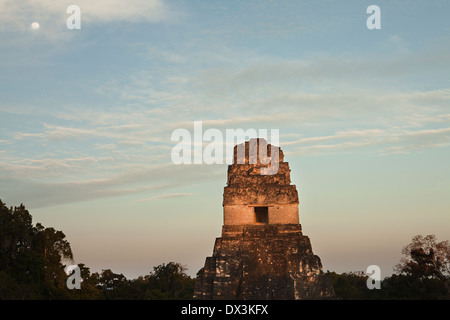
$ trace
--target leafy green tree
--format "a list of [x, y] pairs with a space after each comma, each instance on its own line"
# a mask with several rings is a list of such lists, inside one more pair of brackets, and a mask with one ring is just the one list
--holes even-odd
[[68, 289], [66, 284], [68, 277], [65, 271], [66, 264], [73, 264], [73, 253], [64, 233], [53, 228], [47, 228], [39, 223], [33, 226], [32, 217], [23, 205], [8, 208], [0, 199], [0, 299], [135, 299], [192, 299], [195, 280], [186, 275], [186, 269], [181, 264], [172, 262], [155, 267], [150, 274], [134, 280], [127, 280], [123, 274], [117, 274], [108, 269], [103, 270], [101, 274], [91, 273], [89, 268], [83, 264], [79, 264], [81, 279], [81, 289]]
[[73, 256], [69, 242], [65, 238], [63, 231], [58, 231], [53, 228], [44, 228], [40, 223], [36, 223], [35, 232], [33, 244], [34, 244], [33, 250], [44, 257], [45, 273], [45, 282], [47, 285], [47, 294], [49, 299], [67, 299], [68, 290], [66, 285], [67, 275], [64, 270], [65, 266], [65, 262], [73, 263]]
[[163, 264], [153, 268], [153, 270], [148, 277], [148, 288], [146, 292], [146, 299], [192, 299], [194, 289], [195, 279], [190, 278], [184, 271], [188, 270], [179, 263], [171, 262], [167, 264]]
[[100, 275], [98, 285], [102, 290], [104, 298], [108, 300], [123, 299], [127, 299], [128, 283], [129, 285], [127, 278], [122, 274], [117, 274], [113, 272], [109, 269], [104, 269]]
[[2, 259], [0, 261], [0, 267], [4, 268], [13, 262], [20, 253], [29, 249], [32, 241], [34, 230], [31, 222], [32, 220], [31, 216], [22, 203], [19, 207], [11, 208], [7, 208], [5, 204], [0, 199], [0, 255]]
[[412, 242], [403, 248], [402, 253], [406, 256], [401, 259], [401, 263], [396, 266], [397, 273], [410, 275], [419, 278], [428, 278], [432, 277], [437, 278], [443, 281], [447, 281], [450, 274], [450, 242], [448, 241], [437, 242], [436, 235], [429, 235], [425, 236], [417, 235], [412, 238]]
[[[435, 235], [429, 235], [425, 236], [417, 235], [412, 238], [412, 242], [402, 249], [402, 253], [404, 256], [399, 264], [395, 268], [398, 274], [403, 276], [410, 277], [417, 287], [423, 298], [436, 299], [444, 298], [445, 295], [450, 298], [450, 241], [446, 241], [438, 242]], [[435, 293], [440, 291], [445, 292], [444, 296]]]
[[333, 284], [336, 294], [339, 298], [347, 300], [368, 299], [383, 299], [387, 300], [396, 299], [420, 300], [443, 299], [450, 299], [450, 294], [448, 289], [449, 283], [449, 256], [450, 248], [449, 241], [438, 242], [434, 235], [423, 236], [419, 235], [413, 237], [411, 243], [404, 247], [402, 251], [404, 256], [396, 267], [397, 274], [385, 278], [381, 283], [381, 290], [369, 290], [366, 285], [368, 276], [361, 272], [354, 272], [339, 274], [327, 271], [327, 273]]
[[392, 276], [385, 279], [382, 283], [382, 289], [381, 291], [383, 299], [396, 300], [428, 300], [449, 299], [446, 288], [439, 279], [423, 279], [419, 281], [415, 278], [409, 275], [401, 275], [393, 274]]
[[367, 286], [367, 281], [368, 277], [363, 271], [357, 272], [350, 272], [346, 273], [338, 274], [334, 272], [327, 271], [327, 275], [330, 279], [334, 287], [336, 295], [339, 299], [348, 300], [356, 300], [381, 299], [381, 290], [375, 290], [377, 289], [370, 290]]
[[45, 268], [44, 257], [35, 252], [33, 243], [36, 230], [32, 225], [32, 217], [22, 204], [18, 207], [7, 207], [0, 199], [0, 268], [2, 280], [0, 286], [0, 299], [34, 299], [41, 298], [45, 293]]
[[67, 275], [65, 274], [63, 260], [71, 261], [73, 257], [70, 246], [63, 233], [52, 228], [45, 228], [40, 224], [32, 225], [32, 217], [22, 204], [17, 207], [7, 207], [0, 199], [0, 280], [0, 299], [64, 299], [68, 297], [68, 290], [66, 286]]
[[81, 263], [77, 265], [80, 269], [81, 283], [81, 289], [76, 289], [70, 290], [69, 299], [76, 300], [97, 300], [104, 299], [103, 291], [100, 285], [100, 275], [97, 273], [91, 273], [90, 268]]

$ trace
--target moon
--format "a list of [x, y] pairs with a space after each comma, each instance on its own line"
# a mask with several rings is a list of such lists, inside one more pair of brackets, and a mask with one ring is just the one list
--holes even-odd
[[31, 24], [31, 28], [34, 30], [38, 30], [40, 27], [39, 23], [38, 22], [34, 22]]

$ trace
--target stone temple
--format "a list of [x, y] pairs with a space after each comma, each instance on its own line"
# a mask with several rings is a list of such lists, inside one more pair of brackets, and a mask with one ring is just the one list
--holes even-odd
[[289, 164], [285, 162], [283, 153], [279, 147], [272, 146], [263, 139], [252, 139], [244, 144], [234, 146], [234, 164], [228, 166], [227, 185], [224, 189], [223, 206], [224, 221], [221, 237], [216, 239], [212, 257], [207, 257], [204, 266], [199, 272], [195, 283], [194, 299], [259, 300], [268, 299], [272, 300], [313, 299], [334, 299], [334, 291], [331, 283], [322, 270], [320, 258], [313, 254], [309, 238], [303, 234], [299, 220], [299, 200], [296, 185], [291, 185]]

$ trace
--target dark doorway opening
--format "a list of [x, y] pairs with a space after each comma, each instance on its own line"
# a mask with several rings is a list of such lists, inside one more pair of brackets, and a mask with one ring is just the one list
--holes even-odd
[[258, 224], [267, 224], [268, 222], [268, 207], [254, 207], [255, 215], [255, 222]]

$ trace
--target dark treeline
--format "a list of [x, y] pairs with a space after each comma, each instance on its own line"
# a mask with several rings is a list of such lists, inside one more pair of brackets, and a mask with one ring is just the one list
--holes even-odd
[[348, 300], [445, 300], [450, 299], [450, 295], [444, 284], [441, 280], [434, 278], [417, 279], [410, 275], [400, 275], [394, 274], [381, 281], [381, 289], [368, 289], [366, 282], [369, 277], [362, 272], [352, 272], [340, 274], [328, 271], [327, 274], [333, 283], [336, 295], [339, 299]]
[[[23, 205], [8, 208], [0, 199], [0, 300], [21, 299], [28, 300], [35, 299], [46, 300], [67, 299], [102, 300], [153, 300], [192, 299], [195, 280], [186, 274], [186, 269], [179, 263], [171, 262], [157, 266], [147, 275], [129, 281], [124, 275], [115, 273], [108, 268], [99, 273], [91, 273], [90, 269], [82, 263], [78, 264], [82, 281], [79, 289], [68, 289], [67, 282], [69, 275], [65, 271], [65, 266], [73, 264], [73, 254], [69, 243], [66, 239], [64, 233], [37, 223], [33, 226], [32, 217]], [[344, 300], [365, 299], [450, 299], [450, 245], [448, 241], [437, 242], [435, 235], [422, 236], [418, 235], [413, 238], [411, 243], [403, 248], [404, 257], [395, 268], [397, 273], [381, 281], [381, 289], [368, 290], [367, 283], [368, 276], [362, 272], [354, 272], [339, 274], [328, 271], [327, 274], [333, 283], [337, 297]]]
[[51, 228], [46, 228], [39, 223], [33, 226], [32, 217], [23, 205], [8, 208], [0, 199], [0, 299], [4, 300], [17, 299], [90, 299], [131, 299], [135, 300], [146, 299], [191, 299], [193, 294], [195, 280], [186, 275], [186, 270], [181, 264], [172, 262], [155, 267], [149, 274], [129, 281], [123, 274], [117, 274], [108, 269], [104, 270], [100, 273], [91, 273], [89, 268], [83, 264], [78, 264], [82, 281], [79, 289], [69, 289], [66, 284], [69, 276], [65, 273], [65, 266], [73, 264], [73, 254], [69, 243], [66, 239], [64, 233]]
[[334, 286], [336, 295], [342, 299], [351, 300], [360, 300], [377, 299], [390, 300], [397, 299], [420, 300], [431, 300], [450, 299], [450, 241], [437, 242], [435, 235], [417, 235], [412, 238], [411, 243], [404, 247], [402, 251], [404, 256], [394, 269], [397, 273], [382, 280], [380, 284], [380, 289], [375, 289], [369, 290], [367, 284], [368, 276], [362, 272], [354, 272], [339, 274], [332, 272], [327, 272]]

